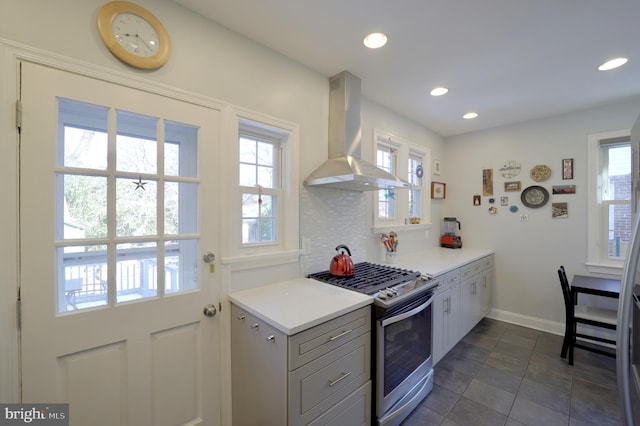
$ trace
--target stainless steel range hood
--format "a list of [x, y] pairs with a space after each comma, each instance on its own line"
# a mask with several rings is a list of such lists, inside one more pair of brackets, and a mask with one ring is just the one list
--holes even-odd
[[337, 189], [355, 191], [363, 191], [394, 188], [409, 188], [409, 183], [361, 159], [361, 140], [362, 136], [360, 111], [361, 105], [361, 80], [346, 70], [330, 79], [329, 116], [329, 159], [313, 172], [305, 181], [305, 185], [327, 187]]

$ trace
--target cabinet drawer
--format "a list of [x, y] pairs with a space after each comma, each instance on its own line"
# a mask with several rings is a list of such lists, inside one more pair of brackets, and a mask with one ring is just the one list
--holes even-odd
[[461, 267], [461, 272], [463, 280], [469, 277], [490, 267], [493, 265], [493, 255], [490, 255], [483, 258], [479, 259]]
[[306, 424], [342, 401], [350, 394], [370, 379], [370, 366], [371, 350], [370, 333], [366, 333], [348, 342], [325, 355], [289, 373], [289, 416], [292, 425]]
[[461, 277], [460, 273], [460, 269], [456, 269], [454, 270], [439, 276], [437, 278], [440, 282], [440, 289], [445, 290], [450, 287], [460, 282]]
[[297, 334], [290, 337], [289, 354], [289, 370], [291, 371], [319, 357], [344, 344], [370, 331], [371, 327], [371, 307], [367, 306]]
[[369, 426], [371, 423], [371, 381], [368, 382], [321, 416], [309, 423], [310, 426]]

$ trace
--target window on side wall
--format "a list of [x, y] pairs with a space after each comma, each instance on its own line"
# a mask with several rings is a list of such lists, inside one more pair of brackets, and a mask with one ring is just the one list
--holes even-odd
[[298, 257], [299, 213], [299, 186], [298, 167], [294, 167], [293, 160], [298, 158], [299, 129], [296, 125], [257, 114], [244, 112], [228, 123], [234, 123], [234, 142], [223, 148], [222, 155], [232, 160], [222, 165], [227, 177], [223, 182], [230, 184], [223, 187], [222, 212], [224, 226], [222, 232], [225, 243], [223, 262], [233, 263], [235, 268], [245, 269], [255, 266], [257, 257], [264, 257], [260, 264], [276, 264], [292, 261]]
[[421, 224], [429, 223], [429, 216], [427, 200], [425, 196], [425, 188], [429, 185], [427, 169], [430, 160], [429, 150], [423, 147], [378, 130], [374, 130], [374, 135], [376, 158], [376, 166], [408, 181], [411, 186], [407, 189], [402, 188], [378, 190], [376, 194], [375, 226], [381, 228], [415, 223], [419, 218]]
[[589, 198], [588, 221], [589, 225], [588, 240], [588, 267], [591, 272], [612, 273], [621, 273], [631, 236], [632, 220], [632, 199], [631, 148], [629, 130], [589, 136]]

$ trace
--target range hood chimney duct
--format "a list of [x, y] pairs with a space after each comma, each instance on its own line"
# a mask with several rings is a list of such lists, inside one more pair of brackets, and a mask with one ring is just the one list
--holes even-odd
[[329, 106], [329, 159], [314, 171], [305, 181], [306, 186], [319, 186], [352, 191], [364, 191], [395, 188], [409, 188], [409, 183], [361, 159], [361, 79], [346, 71], [329, 79], [330, 83]]

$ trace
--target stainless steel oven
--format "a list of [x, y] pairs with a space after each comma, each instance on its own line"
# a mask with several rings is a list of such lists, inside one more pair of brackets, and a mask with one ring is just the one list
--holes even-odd
[[432, 308], [433, 292], [427, 291], [401, 303], [388, 308], [376, 307], [375, 319], [376, 325], [376, 416], [378, 425], [398, 425], [406, 418], [433, 388], [432, 339]]
[[309, 275], [310, 278], [352, 290], [372, 295], [374, 299], [373, 353], [372, 372], [375, 392], [374, 401], [374, 414], [378, 425], [390, 426], [399, 425], [433, 388], [432, 347], [432, 301], [434, 289], [439, 283], [431, 277], [417, 272], [393, 267], [362, 262], [354, 265], [354, 275], [349, 277], [334, 277], [327, 271]]

